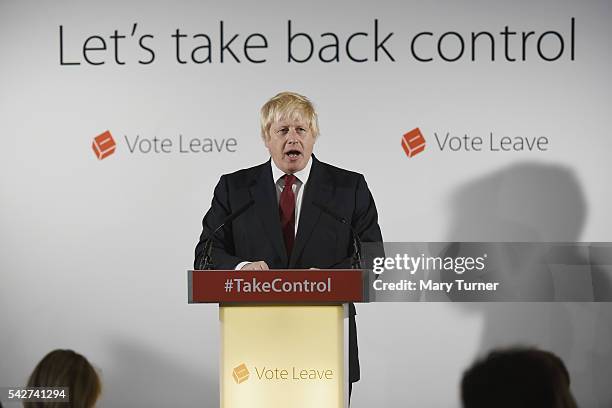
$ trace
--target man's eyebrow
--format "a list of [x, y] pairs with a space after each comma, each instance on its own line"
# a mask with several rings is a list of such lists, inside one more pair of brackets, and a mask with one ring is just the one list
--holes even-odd
[[291, 127], [295, 127], [297, 128], [299, 127], [304, 128], [308, 128], [308, 124], [304, 123], [287, 123], [283, 122], [276, 125], [275, 125], [279, 130], [283, 128]]

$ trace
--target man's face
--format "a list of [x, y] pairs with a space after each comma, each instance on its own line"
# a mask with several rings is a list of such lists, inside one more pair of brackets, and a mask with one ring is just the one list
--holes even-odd
[[315, 140], [311, 130], [306, 121], [302, 120], [286, 119], [282, 119], [279, 121], [273, 122], [270, 128], [268, 137], [265, 144], [269, 151], [271, 157], [278, 168], [287, 174], [292, 174], [301, 170], [305, 167], [312, 153]]

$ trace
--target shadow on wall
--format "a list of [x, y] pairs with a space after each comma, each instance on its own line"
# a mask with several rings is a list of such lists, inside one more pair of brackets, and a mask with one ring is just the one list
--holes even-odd
[[219, 406], [218, 382], [216, 378], [207, 378], [207, 370], [195, 371], [182, 365], [173, 358], [171, 353], [164, 349], [153, 349], [147, 344], [125, 341], [114, 342], [111, 348], [111, 361], [109, 369], [102, 372], [103, 387], [102, 391], [101, 406], [108, 407], [211, 407]]
[[[587, 206], [580, 183], [572, 170], [564, 166], [526, 162], [505, 168], [461, 186], [452, 194], [450, 202], [450, 227], [447, 237], [448, 242], [474, 241], [479, 242], [579, 242], [587, 213]], [[462, 308], [469, 312], [482, 314], [484, 320], [483, 335], [479, 349], [481, 354], [495, 348], [519, 344], [535, 346], [558, 354], [568, 365], [572, 381], [572, 391], [581, 407], [608, 407], [612, 405], [612, 392], [609, 381], [612, 376], [612, 303], [461, 303]], [[594, 274], [593, 287], [611, 284], [608, 282], [598, 282]]]
[[497, 171], [485, 177], [478, 179], [458, 188], [451, 197], [451, 225], [449, 233], [449, 241], [477, 241], [520, 242], [577, 241], [580, 237], [586, 217], [587, 209], [581, 186], [573, 172], [565, 166], [530, 163], [524, 163], [511, 166]]

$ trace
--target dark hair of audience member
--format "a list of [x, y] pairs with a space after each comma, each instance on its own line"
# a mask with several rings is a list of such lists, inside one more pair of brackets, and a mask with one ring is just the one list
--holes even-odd
[[95, 370], [85, 357], [71, 350], [54, 350], [47, 354], [37, 365], [29, 378], [28, 387], [68, 387], [70, 403], [60, 402], [36, 402], [24, 403], [24, 408], [66, 408], [70, 407], [79, 408], [90, 408], [94, 406], [101, 392], [101, 383], [98, 375]]
[[562, 360], [550, 352], [529, 348], [514, 348], [512, 349], [492, 351], [485, 359], [477, 361], [474, 365], [465, 372], [461, 384], [461, 397], [464, 408], [577, 408], [576, 403], [570, 391], [570, 379], [569, 374]]

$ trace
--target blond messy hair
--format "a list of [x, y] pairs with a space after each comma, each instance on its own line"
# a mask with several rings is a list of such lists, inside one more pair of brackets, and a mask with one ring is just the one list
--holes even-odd
[[308, 125], [315, 139], [319, 134], [318, 117], [312, 102], [305, 96], [292, 92], [281, 92], [270, 99], [262, 106], [260, 114], [261, 132], [262, 138], [266, 141], [269, 136], [269, 131], [272, 123], [287, 119], [292, 120], [304, 120]]

